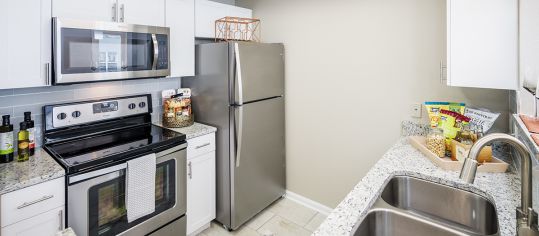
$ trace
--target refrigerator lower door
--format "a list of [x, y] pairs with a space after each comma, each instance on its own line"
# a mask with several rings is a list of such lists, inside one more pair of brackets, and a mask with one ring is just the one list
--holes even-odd
[[233, 108], [234, 124], [231, 145], [231, 213], [231, 228], [236, 229], [285, 194], [285, 134], [284, 111], [284, 97], [270, 99], [251, 103]]

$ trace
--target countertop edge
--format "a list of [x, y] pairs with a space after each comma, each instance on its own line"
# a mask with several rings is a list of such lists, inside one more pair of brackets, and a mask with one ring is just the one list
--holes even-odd
[[35, 155], [31, 157], [29, 161], [25, 162], [16, 162], [16, 161], [8, 163], [0, 164], [0, 195], [16, 191], [28, 187], [42, 183], [65, 176], [65, 171], [46, 151], [41, 148], [36, 148]]
[[208, 134], [212, 133], [217, 132], [217, 128], [212, 126], [200, 123], [195, 122], [193, 125], [187, 127], [179, 128], [169, 128], [164, 126], [160, 123], [154, 123], [154, 124], [164, 128], [168, 129], [185, 134], [187, 140], [202, 136]]
[[520, 195], [520, 180], [518, 175], [512, 172], [502, 173], [478, 173], [474, 184], [470, 185], [459, 180], [457, 171], [445, 171], [435, 166], [425, 157], [408, 143], [407, 138], [403, 137], [396, 142], [345, 197], [312, 235], [350, 235], [353, 227], [367, 215], [369, 209], [377, 199], [386, 183], [394, 176], [399, 175], [418, 177], [476, 193], [492, 201], [496, 207], [498, 214], [499, 226], [501, 235], [515, 235], [516, 218], [514, 210], [519, 203]]

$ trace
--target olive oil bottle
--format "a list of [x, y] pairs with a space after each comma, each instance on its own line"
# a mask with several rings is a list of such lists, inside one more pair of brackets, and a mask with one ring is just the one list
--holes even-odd
[[9, 115], [6, 115], [2, 116], [2, 124], [0, 127], [0, 163], [5, 163], [13, 161], [14, 157], [14, 148], [13, 144], [14, 140], [13, 133], [13, 126], [10, 122], [10, 117]]
[[23, 122], [20, 123], [20, 130], [18, 133], [18, 154], [17, 161], [20, 162], [28, 161], [30, 156], [29, 149], [29, 133], [27, 129], [27, 123], [23, 121]]
[[24, 112], [24, 122], [26, 123], [28, 132], [29, 146], [29, 155], [32, 156], [35, 154], [35, 127], [34, 122], [31, 117], [31, 112]]

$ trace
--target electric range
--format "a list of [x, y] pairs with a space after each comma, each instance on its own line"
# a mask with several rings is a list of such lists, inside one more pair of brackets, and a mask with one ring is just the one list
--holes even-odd
[[[186, 135], [151, 124], [152, 103], [151, 95], [132, 96], [44, 106], [44, 148], [66, 171], [66, 200], [67, 214], [66, 225], [73, 228], [77, 235], [85, 236], [128, 235], [162, 235], [164, 231], [185, 232], [186, 212]], [[127, 222], [126, 195], [126, 174], [128, 161], [152, 153], [156, 153], [156, 203], [154, 212], [132, 222]]]

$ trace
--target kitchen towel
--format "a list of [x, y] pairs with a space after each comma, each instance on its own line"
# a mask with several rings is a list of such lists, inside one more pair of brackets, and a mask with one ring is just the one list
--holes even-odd
[[134, 159], [127, 162], [126, 185], [127, 192], [126, 201], [127, 219], [129, 223], [134, 221], [155, 211], [155, 185], [156, 163], [156, 155], [154, 153]]

